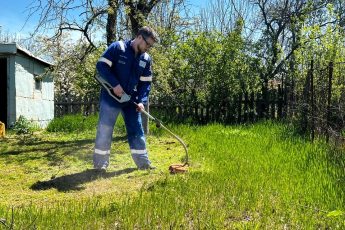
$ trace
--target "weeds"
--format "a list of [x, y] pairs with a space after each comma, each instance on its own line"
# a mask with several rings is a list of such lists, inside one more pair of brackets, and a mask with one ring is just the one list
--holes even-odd
[[[75, 139], [69, 141], [74, 134], [66, 134], [56, 133], [43, 136], [34, 149], [29, 146], [17, 146], [14, 140], [0, 156], [0, 178], [0, 202], [0, 218], [11, 219], [7, 208], [14, 203], [20, 204], [15, 211], [14, 226], [34, 226], [40, 229], [52, 228], [57, 229], [341, 229], [345, 228], [344, 216], [345, 190], [343, 184], [345, 176], [343, 165], [345, 155], [329, 147], [323, 141], [311, 143], [295, 135], [289, 138], [291, 130], [280, 124], [266, 122], [253, 125], [241, 126], [228, 126], [216, 125], [198, 126], [180, 125], [171, 127], [188, 143], [191, 163], [190, 170], [187, 174], [177, 175], [169, 175], [167, 169], [169, 164], [176, 162], [183, 156], [183, 148], [171, 138], [153, 127], [148, 139], [151, 160], [159, 168], [154, 171], [137, 171], [132, 163], [125, 138], [121, 139], [124, 134], [120, 122], [114, 133], [115, 138], [122, 137], [113, 144], [110, 170], [105, 175], [96, 175], [90, 170], [92, 158], [91, 149], [95, 130], [81, 134]], [[12, 148], [17, 150], [18, 154], [10, 154]], [[62, 163], [54, 165], [55, 159], [60, 159]]]
[[11, 128], [15, 131], [17, 135], [26, 135], [34, 133], [32, 132], [39, 129], [38, 125], [35, 124], [27, 119], [23, 116], [19, 116], [18, 120], [13, 124]]

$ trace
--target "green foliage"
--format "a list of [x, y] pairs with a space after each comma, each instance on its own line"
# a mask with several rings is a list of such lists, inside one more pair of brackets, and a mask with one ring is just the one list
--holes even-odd
[[70, 35], [64, 32], [59, 40], [60, 41], [53, 41], [44, 37], [39, 38], [43, 48], [41, 52], [49, 53], [54, 60], [54, 65], [52, 69], [52, 75], [54, 79], [55, 87], [55, 100], [59, 101], [94, 100], [98, 96], [100, 88], [92, 76], [95, 74], [95, 66], [98, 59], [105, 48], [102, 44], [97, 48], [90, 50], [89, 44], [82, 40], [77, 42], [73, 42]]
[[37, 125], [25, 118], [24, 116], [20, 115], [16, 122], [13, 124], [12, 128], [16, 133], [16, 134], [20, 135], [25, 134], [32, 134], [35, 130], [39, 129]]
[[[93, 77], [96, 72], [95, 68], [97, 61], [106, 47], [102, 46], [100, 46], [95, 50], [89, 53], [88, 54], [81, 63], [77, 58], [75, 65], [76, 69], [75, 86], [79, 96], [79, 98], [93, 100], [98, 97], [100, 89], [100, 87]], [[83, 47], [79, 47], [80, 50]]]
[[[297, 64], [300, 65], [300, 74], [298, 78], [302, 84], [297, 84], [297, 86], [303, 86], [304, 79], [310, 66], [310, 61], [314, 59], [314, 66], [319, 67], [319, 66], [324, 68], [328, 66], [330, 62], [339, 63], [345, 61], [345, 49], [344, 45], [345, 39], [345, 35], [343, 29], [338, 25], [329, 22], [333, 21], [335, 16], [333, 12], [333, 8], [328, 4], [328, 11], [326, 15], [326, 19], [327, 27], [322, 27], [318, 24], [306, 24], [302, 27], [301, 34], [301, 42], [303, 45], [297, 50], [295, 55]], [[343, 88], [345, 83], [342, 80], [340, 72], [335, 72], [334, 79], [335, 83], [334, 85], [337, 92], [339, 88]], [[338, 93], [333, 95], [339, 95], [339, 91]]]
[[88, 116], [87, 117], [82, 115], [66, 115], [66, 116], [55, 118], [49, 123], [46, 129], [49, 132], [80, 132], [88, 130], [94, 130], [97, 125], [97, 117], [96, 115]]
[[[288, 115], [299, 116], [295, 111], [299, 104], [296, 98], [302, 98], [311, 59], [315, 61], [314, 66], [319, 66], [319, 72], [314, 76], [319, 76], [314, 82], [316, 86], [315, 93], [317, 101], [325, 102], [324, 91], [329, 83], [325, 79], [326, 74], [324, 70], [330, 62], [339, 63], [344, 62], [345, 53], [344, 46], [344, 29], [337, 23], [343, 21], [339, 5], [325, 4], [319, 1], [295, 2], [285, 5], [260, 2], [254, 5], [263, 7], [257, 11], [260, 22], [251, 37], [245, 37], [250, 27], [250, 22], [238, 17], [232, 27], [223, 33], [214, 28], [200, 29], [197, 24], [182, 15], [180, 4], [171, 4], [163, 1], [147, 16], [147, 23], [155, 28], [161, 36], [161, 45], [148, 51], [153, 57], [153, 71], [154, 75], [150, 99], [153, 104], [159, 102], [166, 105], [179, 104], [186, 104], [192, 107], [200, 106], [220, 108], [224, 108], [234, 100], [234, 96], [240, 93], [258, 92], [262, 88], [265, 94], [269, 80], [275, 80], [285, 90], [287, 99], [283, 113]], [[71, 45], [69, 37], [64, 34], [58, 44], [46, 44], [54, 55], [55, 67], [56, 100], [60, 101], [83, 100], [94, 100], [98, 95], [99, 87], [92, 77], [95, 72], [95, 65], [99, 57], [106, 47], [102, 45], [90, 51], [87, 41], [82, 41], [77, 44]], [[345, 86], [343, 74], [344, 68], [334, 68], [332, 99], [332, 108], [343, 108]], [[340, 120], [344, 117], [343, 113], [335, 119]], [[122, 35], [131, 30], [123, 31], [118, 27]], [[187, 25], [196, 25], [188, 27], [188, 32], [183, 29]], [[129, 7], [124, 7], [125, 13], [129, 13]], [[144, 18], [135, 18], [143, 23]], [[301, 106], [310, 102], [302, 101]], [[194, 21], [202, 20], [201, 16]], [[325, 108], [321, 104], [318, 108]]]
[[227, 34], [221, 34], [216, 31], [210, 32], [199, 32], [189, 31], [182, 37], [170, 33], [170, 37], [175, 39], [170, 40], [172, 44], [152, 50], [152, 54], [154, 58], [154, 71], [155, 75], [154, 90], [152, 94], [152, 100], [167, 103], [195, 105], [197, 104], [217, 106], [229, 100], [232, 96], [242, 92], [257, 92], [259, 81], [258, 73], [256, 72], [258, 60], [248, 54], [247, 50], [252, 46], [245, 42], [241, 35], [243, 23], [240, 21], [235, 29], [231, 32]]
[[[345, 99], [344, 95], [345, 89], [344, 73], [345, 65], [345, 49], [344, 45], [345, 41], [345, 35], [344, 30], [340, 25], [333, 23], [337, 18], [332, 5], [327, 5], [322, 18], [323, 27], [320, 22], [316, 23], [312, 14], [301, 28], [299, 36], [301, 45], [295, 53], [295, 60], [299, 70], [295, 72], [296, 94], [301, 100], [295, 104], [299, 104], [299, 118], [303, 132], [306, 132], [306, 125], [310, 125], [313, 116], [315, 120], [313, 125], [317, 129], [327, 133], [326, 129], [340, 131], [343, 127], [344, 112], [342, 108], [345, 103]], [[332, 109], [328, 122], [332, 123], [331, 128], [326, 122], [328, 110], [328, 106]], [[314, 114], [311, 114], [311, 104], [314, 103]], [[332, 71], [332, 81], [330, 86], [329, 82], [329, 78]], [[328, 103], [329, 92], [331, 92], [330, 105]], [[313, 85], [311, 85], [311, 77], [313, 77]], [[311, 93], [313, 90], [313, 100], [312, 102]]]

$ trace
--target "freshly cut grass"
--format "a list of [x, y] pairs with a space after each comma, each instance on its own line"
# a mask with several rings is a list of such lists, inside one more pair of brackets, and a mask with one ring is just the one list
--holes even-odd
[[16, 228], [61, 229], [327, 229], [345, 229], [345, 189], [344, 152], [332, 149], [322, 142], [311, 143], [295, 135], [293, 130], [282, 124], [265, 122], [259, 124], [243, 126], [225, 126], [216, 124], [204, 126], [194, 126], [182, 125], [171, 127], [188, 143], [191, 163], [189, 173], [179, 175], [169, 175], [167, 168], [169, 164], [178, 162], [183, 156], [183, 149], [176, 141], [160, 130], [152, 129], [152, 134], [148, 138], [151, 159], [159, 169], [154, 171], [141, 171], [133, 170], [134, 166], [130, 158], [126, 141], [122, 133], [116, 133], [115, 138], [112, 165], [108, 173], [100, 176], [90, 173], [93, 139], [94, 133], [50, 134], [38, 135], [34, 145], [22, 144], [13, 138], [1, 143], [0, 217], [10, 223], [12, 218]]

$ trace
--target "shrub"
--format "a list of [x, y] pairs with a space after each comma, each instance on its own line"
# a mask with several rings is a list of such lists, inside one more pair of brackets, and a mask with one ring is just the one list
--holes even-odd
[[16, 134], [20, 135], [25, 134], [32, 134], [33, 132], [34, 131], [38, 129], [38, 126], [36, 125], [31, 121], [30, 121], [24, 117], [25, 116], [20, 115], [17, 121], [12, 125], [12, 129], [16, 132]]

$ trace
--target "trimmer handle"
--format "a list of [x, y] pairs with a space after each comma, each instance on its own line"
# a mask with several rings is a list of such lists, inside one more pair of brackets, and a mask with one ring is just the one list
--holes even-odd
[[100, 76], [97, 74], [95, 74], [94, 77], [103, 87], [106, 91], [107, 89], [108, 94], [112, 97], [117, 101], [120, 103], [127, 102], [131, 99], [131, 96], [125, 93], [120, 97], [115, 94], [113, 90], [113, 87], [105, 80]]

